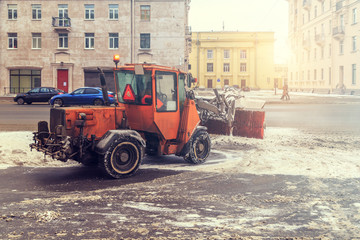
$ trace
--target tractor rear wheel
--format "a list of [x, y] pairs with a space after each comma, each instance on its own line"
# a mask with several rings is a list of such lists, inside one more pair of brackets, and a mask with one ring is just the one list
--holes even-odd
[[184, 160], [190, 163], [196, 164], [200, 164], [205, 162], [210, 153], [211, 145], [210, 137], [206, 131], [198, 131], [189, 141], [189, 149], [185, 156], [184, 155]]
[[114, 141], [108, 149], [105, 154], [103, 162], [105, 170], [107, 174], [114, 178], [121, 178], [128, 177], [134, 174], [138, 169], [141, 163], [142, 157], [142, 150], [138, 142], [130, 137], [120, 137]]

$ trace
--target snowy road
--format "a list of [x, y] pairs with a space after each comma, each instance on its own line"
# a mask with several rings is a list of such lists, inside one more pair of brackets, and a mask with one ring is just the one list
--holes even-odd
[[[146, 158], [138, 174], [132, 178], [121, 180], [109, 180], [95, 168], [88, 169], [77, 165], [44, 160], [42, 154], [28, 151], [27, 145], [31, 140], [31, 132], [0, 132], [0, 163], [3, 168], [0, 172], [0, 239], [79, 239], [155, 238], [159, 239], [200, 238], [226, 239], [231, 238], [256, 239], [268, 237], [293, 239], [298, 238], [345, 239], [360, 238], [360, 136], [357, 131], [350, 131], [357, 126], [359, 104], [353, 101], [344, 103], [342, 98], [340, 107], [322, 102], [318, 103], [329, 108], [318, 108], [315, 103], [305, 109], [312, 114], [305, 114], [301, 104], [269, 105], [267, 115], [267, 129], [263, 140], [211, 135], [213, 150], [206, 165], [190, 166], [178, 157]], [[338, 115], [337, 110], [346, 114]]]

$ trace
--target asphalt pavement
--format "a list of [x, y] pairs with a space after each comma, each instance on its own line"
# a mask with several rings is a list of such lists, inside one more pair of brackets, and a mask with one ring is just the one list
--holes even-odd
[[[360, 239], [360, 178], [315, 178], [306, 176], [245, 174], [241, 173], [189, 171], [152, 168], [150, 163], [155, 160], [147, 157], [145, 161], [150, 167], [140, 169], [138, 173], [130, 178], [116, 180], [110, 179], [97, 168], [90, 168], [79, 165], [62, 167], [12, 167], [0, 170], [0, 239]], [[340, 127], [334, 129], [342, 120], [327, 116], [338, 109], [345, 113], [358, 112], [359, 99], [355, 97], [312, 97], [290, 95], [291, 101], [281, 101], [280, 97], [269, 92], [252, 93], [252, 97], [266, 99], [270, 105], [264, 107], [267, 112], [267, 126], [271, 127], [280, 123], [280, 127], [305, 124], [304, 129], [312, 130], [311, 126], [325, 126], [318, 131], [336, 131], [340, 134], [357, 134]], [[39, 118], [43, 119], [48, 114], [49, 106], [37, 104], [20, 106], [3, 100], [0, 104], [0, 129], [30, 130]], [[218, 156], [212, 152], [209, 158], [208, 165], [214, 164]], [[359, 115], [354, 116], [344, 125], [355, 124]], [[301, 109], [305, 105], [313, 104], [309, 115], [303, 113], [310, 108]], [[289, 119], [289, 109], [299, 109], [298, 113], [294, 110]], [[176, 163], [182, 162], [182, 158], [173, 158]], [[324, 105], [328, 106], [327, 111], [320, 111]], [[172, 165], [171, 161], [163, 164]]]

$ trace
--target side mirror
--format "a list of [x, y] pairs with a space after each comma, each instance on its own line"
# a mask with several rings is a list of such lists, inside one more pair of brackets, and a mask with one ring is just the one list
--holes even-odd
[[189, 87], [190, 88], [192, 84], [192, 83], [196, 83], [197, 82], [197, 78], [193, 78], [192, 74], [190, 72], [187, 76], [187, 87]]

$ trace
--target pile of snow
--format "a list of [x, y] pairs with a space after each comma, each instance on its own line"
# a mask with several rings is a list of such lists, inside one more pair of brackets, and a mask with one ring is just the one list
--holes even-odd
[[35, 150], [31, 151], [29, 146], [33, 141], [33, 136], [32, 132], [25, 131], [23, 132], [0, 132], [0, 168], [6, 168], [12, 166], [45, 166], [43, 167], [52, 166], [64, 166], [64, 163], [61, 162], [48, 157], [45, 158], [43, 153], [38, 152]]
[[[324, 178], [360, 178], [360, 136], [351, 136], [344, 134], [316, 134], [288, 128], [266, 128], [264, 140], [238, 137], [211, 135], [212, 151], [207, 163], [199, 165], [190, 165], [178, 157], [146, 158], [141, 168], [150, 168], [209, 172], [234, 173], [300, 175]], [[65, 163], [49, 158], [34, 150], [30, 151], [29, 145], [32, 141], [32, 132], [0, 132], [0, 167], [5, 168], [11, 166], [40, 166], [44, 167], [55, 166], [66, 166], [77, 163], [73, 161]]]

